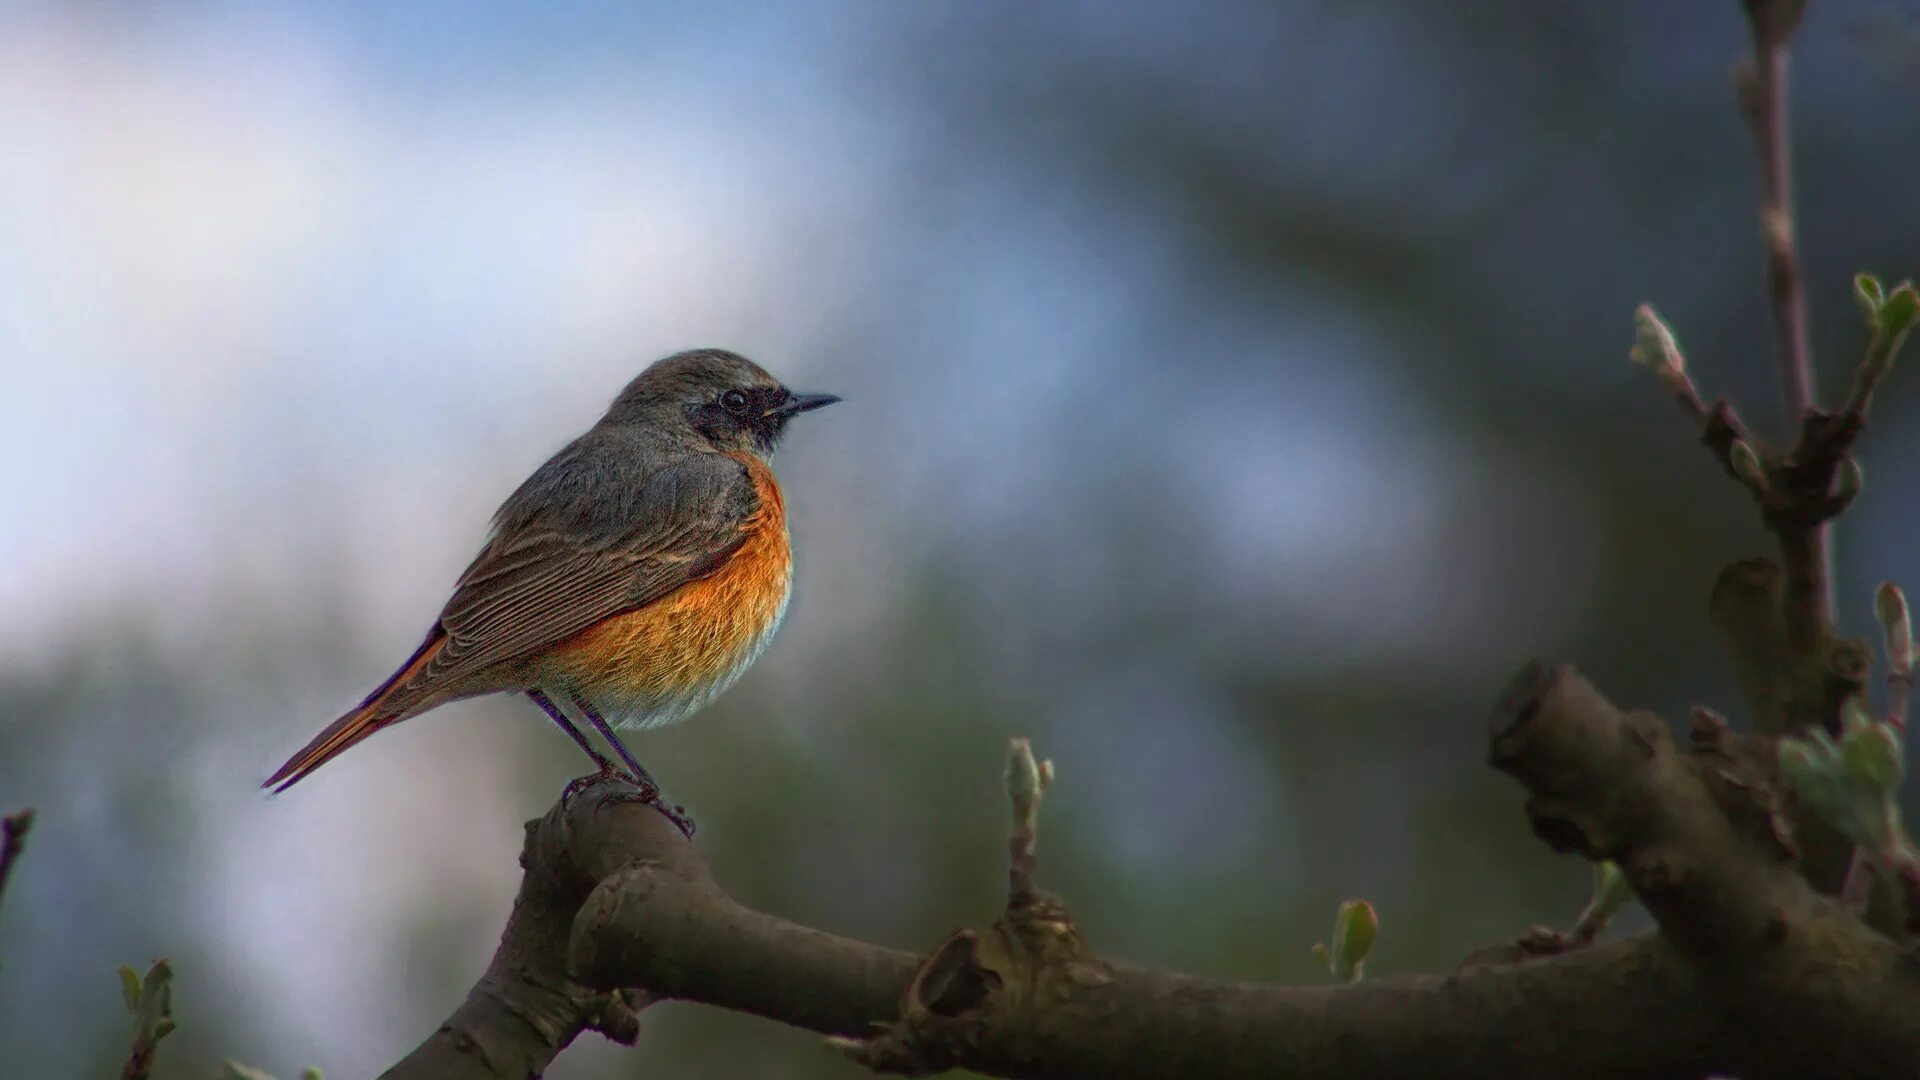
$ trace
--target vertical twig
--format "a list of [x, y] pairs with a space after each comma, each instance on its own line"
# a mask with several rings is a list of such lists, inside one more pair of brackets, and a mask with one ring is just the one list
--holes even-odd
[[[1787, 96], [1788, 40], [1798, 19], [1798, 4], [1776, 0], [1748, 0], [1747, 6], [1754, 39], [1754, 58], [1739, 74], [1740, 101], [1759, 155], [1761, 174], [1760, 224], [1766, 255], [1782, 400], [1793, 424], [1814, 404], [1811, 367], [1805, 325], [1804, 293], [1795, 241]], [[1790, 16], [1781, 16], [1781, 8], [1794, 8]]]
[[[1740, 103], [1758, 153], [1761, 175], [1760, 225], [1765, 249], [1777, 365], [1791, 442], [1809, 410], [1815, 406], [1812, 366], [1807, 337], [1804, 291], [1795, 237], [1787, 96], [1788, 43], [1803, 13], [1805, 0], [1743, 0], [1754, 43], [1754, 58], [1736, 72]], [[1821, 522], [1793, 541], [1788, 555], [1788, 622], [1791, 629], [1831, 625], [1833, 614], [1828, 523]]]
[[1883, 648], [1888, 665], [1886, 721], [1897, 731], [1904, 731], [1914, 682], [1914, 667], [1915, 653], [1909, 608], [1903, 591], [1890, 582], [1883, 582], [1875, 592], [1875, 612], [1883, 631]]
[[1888, 676], [1888, 701], [1887, 720], [1897, 730], [1904, 731], [1914, 682], [1913, 670], [1910, 661], [1906, 666], [1893, 670]]
[[1052, 779], [1053, 769], [1051, 761], [1036, 762], [1027, 738], [1014, 738], [1009, 743], [1004, 782], [1012, 812], [1012, 823], [1008, 840], [1008, 904], [1010, 908], [1023, 905], [1035, 895], [1035, 881], [1038, 808], [1042, 797]]

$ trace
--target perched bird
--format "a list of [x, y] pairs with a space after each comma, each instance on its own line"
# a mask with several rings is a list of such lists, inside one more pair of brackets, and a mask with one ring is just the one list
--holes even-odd
[[[782, 492], [767, 462], [791, 417], [839, 401], [833, 395], [792, 393], [753, 362], [731, 352], [702, 348], [661, 359], [630, 382], [595, 425], [536, 470], [498, 509], [490, 536], [414, 655], [360, 704], [330, 724], [261, 785], [281, 792], [370, 734], [452, 701], [495, 692], [524, 692], [609, 775], [614, 768], [574, 723], [570, 710], [600, 732], [627, 767], [645, 799], [658, 803], [658, 788], [618, 738], [615, 727], [650, 728], [684, 719], [730, 686], [764, 649], [782, 619], [789, 597], [792, 566]], [[685, 830], [691, 824], [663, 805]]]

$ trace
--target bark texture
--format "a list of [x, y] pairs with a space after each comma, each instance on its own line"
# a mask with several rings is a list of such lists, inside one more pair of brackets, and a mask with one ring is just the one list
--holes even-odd
[[1617, 862], [1660, 925], [1657, 933], [1557, 955], [1471, 964], [1454, 973], [1305, 987], [1252, 984], [1133, 967], [1098, 956], [1057, 898], [1016, 888], [997, 921], [953, 934], [925, 957], [835, 936], [739, 905], [715, 882], [704, 859], [671, 824], [615, 781], [595, 784], [528, 826], [525, 884], [493, 964], [450, 1020], [389, 1076], [520, 1077], [535, 1075], [582, 1029], [597, 1026], [629, 1039], [638, 1028], [633, 1004], [664, 997], [738, 1010], [831, 1036], [836, 1049], [882, 1072], [925, 1073], [960, 1066], [1003, 1077], [1403, 1077], [1413, 1061], [1427, 1077], [1772, 1077], [1913, 1075], [1920, 1051], [1920, 967], [1909, 948], [1809, 886], [1799, 870], [1789, 821], [1775, 792], [1770, 738], [1736, 735], [1707, 713], [1680, 746], [1657, 716], [1617, 709], [1569, 666], [1532, 663], [1518, 673], [1492, 713], [1489, 759], [1527, 789], [1526, 811], [1537, 833], [1554, 849]]

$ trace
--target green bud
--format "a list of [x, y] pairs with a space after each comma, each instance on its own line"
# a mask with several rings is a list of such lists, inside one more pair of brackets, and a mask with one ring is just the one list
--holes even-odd
[[1889, 582], [1883, 582], [1875, 592], [1875, 613], [1882, 625], [1887, 658], [1892, 669], [1898, 673], [1911, 672], [1913, 658], [1913, 646], [1910, 612], [1902, 590]]
[[1908, 281], [1903, 281], [1888, 295], [1878, 314], [1876, 328], [1888, 334], [1904, 334], [1920, 321], [1920, 292]]
[[1347, 981], [1358, 981], [1362, 976], [1364, 964], [1377, 935], [1379, 920], [1371, 904], [1363, 900], [1348, 900], [1341, 904], [1337, 912], [1331, 949], [1317, 948], [1315, 954], [1324, 956], [1334, 977]]
[[154, 961], [144, 977], [136, 975], [131, 968], [123, 966], [120, 970], [122, 991], [134, 1024], [133, 1037], [136, 1042], [152, 1046], [174, 1030], [175, 1026], [171, 1013], [171, 971], [169, 961], [164, 958]]
[[1841, 810], [1842, 800], [1835, 758], [1814, 745], [1799, 739], [1783, 739], [1778, 743], [1777, 752], [1780, 771], [1787, 786], [1803, 804], [1821, 817], [1832, 820]]
[[121, 965], [118, 970], [125, 1007], [130, 1014], [137, 1014], [142, 992], [140, 977], [133, 968], [127, 965]]
[[1904, 772], [1903, 750], [1899, 736], [1887, 723], [1872, 722], [1849, 731], [1841, 741], [1842, 760], [1846, 775], [1852, 782], [1875, 792], [1890, 793], [1898, 788]]
[[1010, 739], [1004, 779], [1005, 789], [1017, 808], [1036, 804], [1052, 777], [1051, 762], [1037, 763], [1031, 751], [1030, 741], [1025, 738]]
[[1028, 738], [1010, 739], [1004, 775], [1004, 786], [1009, 799], [1012, 819], [1015, 829], [1030, 836], [1037, 830], [1040, 802], [1053, 777], [1052, 762], [1035, 762]]
[[1880, 281], [1876, 276], [1865, 272], [1856, 274], [1854, 281], [1856, 301], [1866, 316], [1869, 327], [1877, 326], [1878, 313], [1885, 300], [1884, 290]]
[[1633, 896], [1631, 887], [1617, 864], [1609, 859], [1593, 863], [1593, 895], [1589, 907], [1599, 918], [1609, 919], [1621, 909]]
[[1764, 492], [1768, 486], [1766, 474], [1758, 456], [1752, 446], [1745, 441], [1736, 439], [1732, 444], [1729, 453], [1730, 464], [1737, 477], [1747, 486], [1756, 493]]
[[1878, 586], [1875, 596], [1875, 606], [1876, 614], [1884, 626], [1907, 622], [1909, 618], [1908, 608], [1902, 591], [1890, 582], [1883, 582]]
[[1629, 360], [1637, 365], [1677, 375], [1685, 371], [1684, 357], [1671, 330], [1660, 318], [1650, 304], [1642, 304], [1635, 311], [1635, 343], [1629, 353]]
[[1867, 365], [1881, 375], [1889, 370], [1908, 333], [1920, 319], [1920, 295], [1909, 282], [1901, 282], [1885, 299], [1874, 314], [1871, 322], [1873, 335], [1868, 348]]
[[1862, 491], [1864, 480], [1863, 470], [1856, 457], [1850, 454], [1843, 458], [1837, 472], [1833, 494], [1843, 501], [1850, 501]]

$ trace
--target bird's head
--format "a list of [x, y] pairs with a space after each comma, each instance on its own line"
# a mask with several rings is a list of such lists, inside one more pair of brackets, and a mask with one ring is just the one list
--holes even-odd
[[665, 431], [678, 430], [716, 450], [770, 456], [791, 417], [840, 401], [836, 395], [792, 392], [751, 360], [720, 349], [698, 349], [675, 354], [652, 364], [629, 384], [614, 401], [603, 423], [651, 425]]

